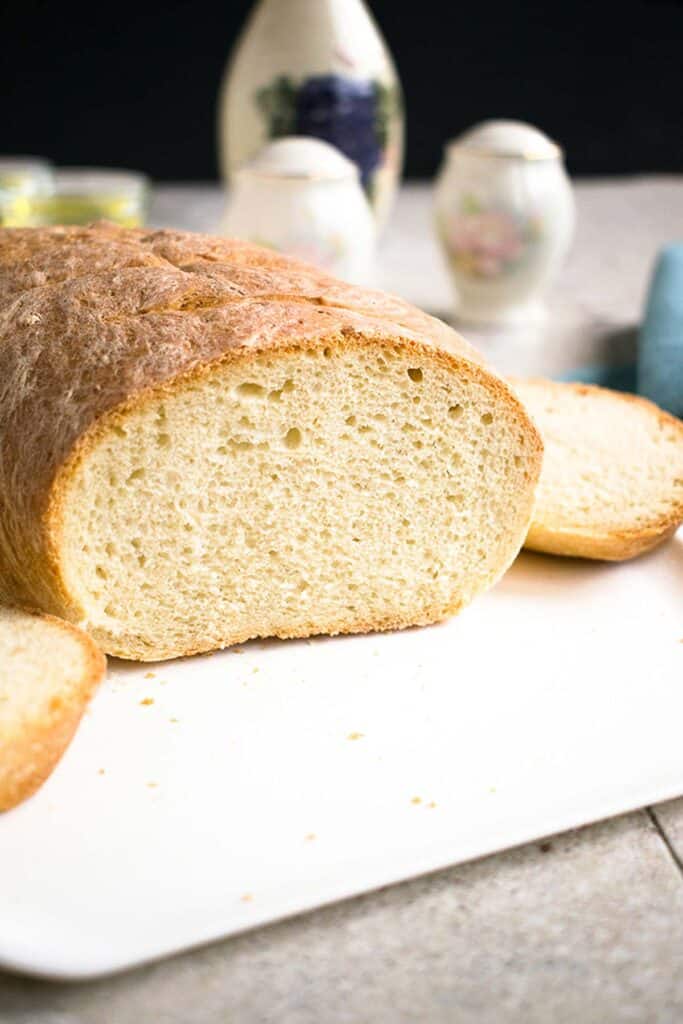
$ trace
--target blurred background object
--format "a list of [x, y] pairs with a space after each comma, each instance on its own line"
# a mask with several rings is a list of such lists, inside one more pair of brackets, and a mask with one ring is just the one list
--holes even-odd
[[32, 202], [38, 197], [50, 194], [54, 188], [53, 171], [49, 162], [35, 157], [0, 157], [0, 226], [20, 226], [29, 222]]
[[222, 170], [227, 178], [256, 155], [269, 139], [292, 135], [312, 136], [334, 145], [357, 165], [362, 183], [380, 224], [384, 223], [392, 205], [403, 162], [403, 109], [400, 85], [389, 53], [362, 0], [258, 0], [230, 59], [221, 92], [219, 119], [219, 145]]
[[299, 137], [285, 137], [267, 144], [257, 156], [235, 172], [224, 228], [226, 234], [276, 249], [315, 264], [343, 279], [355, 282], [366, 281], [370, 272], [375, 238], [374, 218], [362, 187], [358, 167], [333, 146], [318, 139]]
[[683, 242], [678, 242], [664, 247], [659, 253], [652, 276], [644, 320], [640, 332], [636, 382], [638, 392], [678, 417], [683, 418]]
[[60, 168], [53, 174], [53, 187], [31, 197], [26, 205], [24, 225], [82, 224], [105, 218], [126, 227], [135, 227], [144, 223], [148, 204], [149, 184], [145, 176], [137, 172], [94, 168]]
[[[604, 0], [599, 4], [578, 0], [558, 5], [536, 0], [511, 4], [502, 0], [465, 8], [444, 0], [409, 5], [390, 0], [368, 0], [367, 4], [393, 54], [405, 88], [408, 178], [432, 178], [441, 159], [443, 142], [486, 118], [517, 118], [536, 124], [564, 146], [572, 175], [683, 172], [683, 133], [681, 127], [683, 4], [678, 0]], [[114, 8], [101, 4], [36, 0], [4, 0], [2, 14], [4, 43], [0, 74], [4, 153], [38, 152], [60, 165], [132, 166], [160, 181], [213, 180], [219, 175], [216, 146], [216, 100], [223, 68], [252, 7], [252, 0], [147, 0], [143, 3], [120, 0]]]
[[436, 189], [436, 214], [437, 230], [456, 290], [456, 313], [459, 319], [482, 322], [532, 322], [542, 314], [541, 296], [566, 255], [574, 228], [574, 201], [561, 149], [539, 130], [521, 121], [488, 121], [469, 130], [447, 146]]

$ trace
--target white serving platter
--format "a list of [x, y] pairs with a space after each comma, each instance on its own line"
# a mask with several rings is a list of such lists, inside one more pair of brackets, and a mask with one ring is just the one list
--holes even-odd
[[457, 618], [436, 627], [363, 637], [248, 644], [242, 650], [151, 666], [115, 662], [59, 769], [34, 799], [0, 818], [0, 966], [39, 975], [73, 980], [112, 972], [367, 890], [683, 793], [683, 531], [670, 544], [628, 565], [603, 565], [524, 554], [498, 586]]

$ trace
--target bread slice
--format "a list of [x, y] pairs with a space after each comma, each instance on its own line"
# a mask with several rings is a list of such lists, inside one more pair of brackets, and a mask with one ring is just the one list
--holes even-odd
[[[258, 637], [370, 631], [434, 622], [457, 611], [506, 570], [526, 536], [541, 459], [541, 441], [520, 401], [455, 332], [398, 299], [344, 285], [318, 271], [256, 247], [181, 233], [114, 234], [127, 251], [121, 268], [91, 274], [79, 262], [71, 233], [20, 233], [23, 286], [11, 258], [12, 236], [0, 243], [0, 271], [14, 280], [14, 297], [0, 315], [0, 572], [8, 600], [29, 602], [84, 626], [106, 652], [147, 661], [204, 651]], [[31, 288], [26, 258], [48, 277], [62, 245], [73, 276]], [[90, 228], [88, 252], [109, 246], [111, 229]], [[162, 265], [146, 264], [150, 252]]]
[[70, 742], [91, 694], [104, 675], [105, 659], [91, 639], [71, 625], [51, 617], [0, 607], [0, 812], [8, 810], [32, 795], [51, 773]]
[[644, 399], [593, 386], [533, 380], [514, 382], [517, 390], [539, 427], [545, 443], [545, 456], [533, 519], [526, 542], [527, 548], [555, 554], [607, 560], [626, 560], [650, 549], [671, 535], [683, 521], [683, 423]]

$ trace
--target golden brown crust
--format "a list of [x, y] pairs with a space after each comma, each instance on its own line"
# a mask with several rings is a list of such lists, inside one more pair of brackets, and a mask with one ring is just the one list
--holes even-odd
[[304, 264], [242, 242], [180, 232], [127, 231], [107, 224], [88, 228], [0, 229], [0, 291], [7, 303], [0, 313], [0, 600], [28, 602], [77, 621], [81, 615], [64, 583], [59, 561], [60, 495], [73, 465], [106, 417], [161, 390], [176, 388], [189, 377], [206, 373], [215, 364], [269, 350], [284, 354], [302, 348], [398, 343], [447, 362], [456, 373], [469, 373], [517, 412], [521, 429], [540, 453], [540, 441], [521, 404], [506, 385], [481, 364], [481, 357], [450, 328], [399, 299], [341, 283]]
[[[104, 676], [106, 668], [106, 659], [93, 640], [74, 626], [55, 617], [34, 612], [27, 612], [53, 628], [68, 633], [80, 645], [84, 658], [84, 666], [81, 678], [70, 689], [69, 694], [55, 695], [41, 718], [29, 717], [21, 722], [13, 734], [3, 734], [0, 755], [0, 813], [11, 809], [33, 795], [53, 771], [69, 744], [91, 697]], [[23, 680], [17, 680], [17, 685], [21, 685]]]
[[660, 520], [650, 528], [633, 531], [613, 531], [602, 536], [571, 531], [566, 531], [545, 527], [542, 523], [532, 522], [524, 547], [539, 552], [562, 556], [609, 561], [625, 561], [651, 550], [671, 537], [676, 531], [682, 520], [677, 521], [671, 525], [665, 520]]
[[117, 270], [147, 267], [200, 275], [219, 280], [224, 284], [224, 300], [261, 297], [273, 299], [301, 300], [391, 320], [401, 326], [422, 332], [444, 346], [468, 355], [474, 362], [483, 362], [480, 354], [449, 327], [397, 297], [344, 283], [305, 263], [247, 242], [195, 233], [164, 230], [125, 229], [105, 221], [90, 226], [17, 229], [3, 229], [0, 233], [0, 308], [25, 291], [94, 274], [107, 275]]
[[[562, 556], [611, 561], [627, 560], [651, 550], [671, 537], [683, 522], [683, 500], [673, 504], [666, 514], [653, 514], [650, 521], [631, 527], [625, 524], [619, 528], [597, 523], [590, 530], [571, 524], [554, 522], [544, 518], [541, 509], [535, 511], [525, 545], [528, 549]], [[514, 387], [531, 386], [552, 393], [554, 388], [581, 397], [594, 397], [622, 403], [629, 408], [635, 406], [648, 412], [660, 425], [676, 432], [683, 447], [683, 423], [646, 399], [629, 393], [617, 392], [592, 384], [555, 382], [539, 378], [524, 380], [510, 380]]]

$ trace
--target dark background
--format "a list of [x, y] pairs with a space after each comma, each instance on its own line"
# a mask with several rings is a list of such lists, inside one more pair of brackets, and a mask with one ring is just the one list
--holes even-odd
[[[444, 141], [475, 122], [490, 117], [514, 117], [534, 122], [565, 146], [571, 171], [578, 174], [683, 171], [683, 0], [628, 0], [618, 3], [548, 0], [541, 2], [426, 0], [417, 3], [371, 0], [369, 4], [395, 56], [406, 94], [408, 134], [407, 173], [415, 178], [434, 174]], [[160, 179], [207, 179], [216, 177], [215, 102], [224, 63], [251, 4], [250, 0], [128, 3], [15, 0], [0, 5], [3, 38], [0, 65], [0, 151], [44, 155], [58, 163], [123, 166], [141, 169]]]

